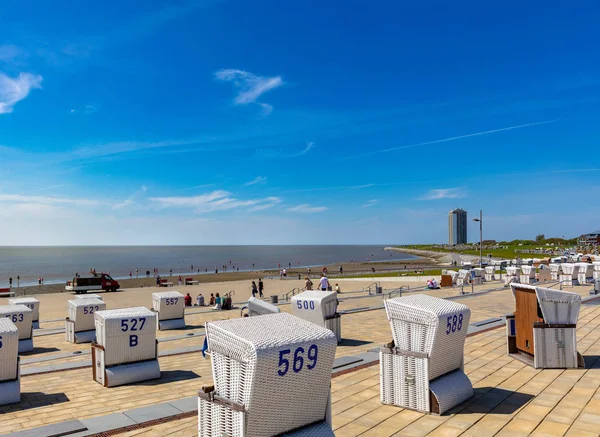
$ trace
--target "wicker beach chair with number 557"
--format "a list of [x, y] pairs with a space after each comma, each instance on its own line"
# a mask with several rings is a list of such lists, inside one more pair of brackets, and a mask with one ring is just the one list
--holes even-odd
[[208, 347], [211, 358], [214, 387], [204, 387], [199, 392], [198, 407], [199, 437], [264, 437], [280, 435], [334, 437], [330, 423], [330, 380], [336, 348], [336, 336], [329, 330], [286, 313], [280, 313], [205, 323]]
[[380, 349], [380, 364], [381, 402], [406, 408], [440, 415], [471, 397], [473, 393], [472, 384], [463, 371], [464, 345], [469, 325], [470, 311], [467, 306], [447, 300], [420, 294], [386, 300], [385, 307], [392, 331], [394, 341]]

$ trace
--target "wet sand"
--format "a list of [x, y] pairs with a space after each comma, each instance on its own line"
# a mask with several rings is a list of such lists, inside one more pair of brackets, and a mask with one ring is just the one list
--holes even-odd
[[[409, 260], [400, 260], [391, 262], [355, 263], [341, 263], [345, 275], [351, 273], [357, 274], [371, 272], [373, 267], [377, 272], [394, 271], [403, 271], [405, 266], [408, 271], [424, 268], [437, 268], [435, 261], [427, 259], [413, 259]], [[264, 271], [242, 272], [230, 272], [208, 273], [189, 275], [181, 275], [183, 280], [188, 277], [192, 277], [200, 283], [215, 283], [248, 280], [257, 280], [258, 278], [279, 277], [279, 270], [265, 270]], [[25, 295], [56, 293], [65, 293], [65, 283], [38, 285], [17, 288], [13, 287], [18, 296]], [[118, 280], [121, 289], [142, 288], [151, 287], [156, 288], [156, 280], [153, 276], [145, 277]], [[308, 271], [304, 268], [296, 268], [292, 267], [287, 269], [288, 278], [298, 279], [298, 272], [303, 279]], [[326, 265], [331, 278], [339, 276], [339, 264]], [[178, 276], [160, 275], [164, 279], [168, 279], [174, 286], [178, 285]], [[321, 272], [322, 268], [312, 268], [312, 278], [318, 277]]]

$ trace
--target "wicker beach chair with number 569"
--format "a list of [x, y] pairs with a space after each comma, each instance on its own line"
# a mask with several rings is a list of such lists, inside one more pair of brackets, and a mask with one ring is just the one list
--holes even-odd
[[469, 325], [470, 311], [467, 306], [447, 300], [420, 294], [386, 300], [385, 307], [392, 330], [394, 341], [380, 349], [380, 366], [381, 402], [429, 413], [442, 414], [471, 397], [473, 393], [472, 384], [463, 371], [464, 345]]
[[211, 357], [214, 387], [204, 387], [199, 392], [198, 407], [199, 437], [264, 437], [280, 435], [334, 437], [330, 423], [330, 380], [336, 348], [336, 336], [329, 330], [286, 313], [280, 313], [205, 323], [208, 348]]

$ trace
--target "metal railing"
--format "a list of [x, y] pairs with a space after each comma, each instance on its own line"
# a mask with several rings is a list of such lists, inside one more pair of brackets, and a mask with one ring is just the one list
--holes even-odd
[[288, 292], [282, 295], [282, 300], [286, 300], [286, 301], [290, 299], [290, 295], [293, 296], [298, 293], [305, 291], [305, 289], [296, 287], [297, 288], [294, 288]]
[[368, 292], [369, 295], [374, 294], [376, 294], [371, 291], [373, 291], [373, 287], [375, 292], [377, 291], [377, 287], [381, 286], [379, 282], [375, 282], [371, 284], [363, 288], [363, 292]]
[[402, 292], [405, 291], [409, 290], [409, 286], [401, 286], [401, 287], [394, 289], [387, 293], [387, 299], [389, 299], [396, 294], [400, 297], [402, 296]]

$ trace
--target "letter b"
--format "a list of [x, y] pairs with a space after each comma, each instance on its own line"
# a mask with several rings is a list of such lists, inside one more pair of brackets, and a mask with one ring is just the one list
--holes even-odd
[[136, 335], [130, 335], [129, 338], [129, 343], [130, 347], [134, 347], [138, 345], [138, 336]]

